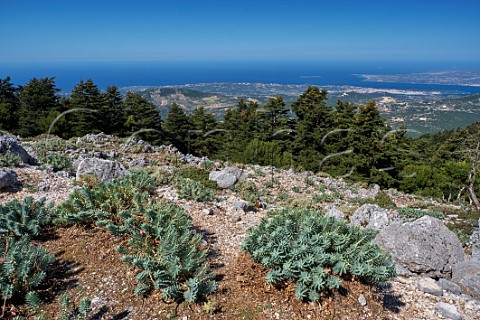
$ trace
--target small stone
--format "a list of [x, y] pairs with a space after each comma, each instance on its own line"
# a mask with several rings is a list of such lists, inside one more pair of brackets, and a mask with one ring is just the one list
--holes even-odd
[[184, 316], [183, 315], [182, 320], [188, 320], [188, 316]]
[[202, 212], [204, 214], [208, 215], [212, 215], [214, 214], [214, 210], [211, 208], [205, 208], [207, 209], [203, 209]]
[[457, 320], [461, 320], [462, 318], [460, 314], [458, 312], [455, 306], [447, 303], [441, 302], [440, 302], [435, 305], [435, 311], [444, 317], [448, 319]]
[[462, 290], [460, 286], [450, 281], [443, 278], [439, 279], [438, 283], [442, 288], [444, 290], [452, 293], [458, 295], [462, 294]]
[[361, 306], [366, 306], [367, 304], [367, 302], [365, 296], [362, 294], [360, 294], [358, 298], [358, 300]]
[[443, 291], [439, 284], [433, 279], [431, 278], [423, 278], [419, 280], [418, 285], [418, 289], [426, 293], [428, 293], [437, 296], [443, 296]]

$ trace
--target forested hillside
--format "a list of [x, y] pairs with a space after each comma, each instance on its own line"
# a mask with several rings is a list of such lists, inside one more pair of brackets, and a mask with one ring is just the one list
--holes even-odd
[[67, 139], [91, 133], [103, 132], [123, 137], [135, 136], [155, 144], [173, 144], [182, 152], [215, 159], [280, 167], [303, 169], [371, 184], [377, 184], [384, 188], [393, 187], [405, 191], [450, 200], [466, 200], [475, 201], [476, 179], [476, 166], [479, 159], [477, 142], [479, 125], [475, 124], [457, 131], [445, 131], [413, 139], [407, 135], [408, 128], [402, 127], [394, 129], [387, 124], [387, 119], [383, 118], [374, 102], [358, 105], [339, 100], [335, 105], [329, 105], [327, 91], [311, 86], [293, 102], [289, 108], [282, 97], [271, 98], [263, 105], [253, 101], [240, 101], [226, 110], [223, 121], [219, 122], [214, 115], [199, 107], [192, 113], [188, 113], [174, 102], [163, 120], [155, 105], [140, 94], [128, 92], [123, 96], [117, 87], [111, 85], [103, 93], [92, 80], [80, 81], [66, 98], [59, 97], [54, 78], [32, 79], [28, 84], [16, 86], [7, 78], [0, 81], [0, 129], [24, 137], [30, 137], [45, 133], [54, 134]]

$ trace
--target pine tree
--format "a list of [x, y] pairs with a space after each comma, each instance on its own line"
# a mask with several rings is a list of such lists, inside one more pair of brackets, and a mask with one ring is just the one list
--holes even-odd
[[74, 88], [70, 96], [68, 105], [70, 109], [82, 109], [67, 115], [72, 128], [73, 135], [79, 137], [87, 134], [101, 131], [101, 112], [105, 107], [106, 103], [104, 95], [103, 96], [98, 88], [91, 79], [84, 81], [80, 81]]
[[172, 106], [168, 112], [164, 122], [163, 127], [166, 133], [168, 141], [184, 153], [188, 151], [188, 145], [187, 140], [188, 136], [188, 132], [191, 128], [188, 118], [180, 106], [173, 102]]
[[312, 170], [318, 170], [320, 161], [319, 153], [325, 153], [323, 142], [323, 138], [332, 128], [332, 109], [326, 105], [327, 95], [327, 91], [323, 90], [321, 91], [316, 87], [309, 87], [292, 105], [292, 110], [298, 118], [295, 124], [295, 139], [293, 143], [293, 150], [296, 155], [296, 162], [305, 169]]
[[129, 92], [127, 95], [123, 104], [125, 123], [125, 135], [133, 135], [152, 142], [159, 142], [162, 138], [161, 127], [162, 123], [159, 111], [156, 109], [155, 105], [138, 94]]
[[217, 150], [219, 137], [215, 133], [209, 134], [217, 127], [217, 123], [214, 115], [206, 112], [204, 107], [200, 107], [195, 109], [195, 111], [190, 118], [191, 128], [189, 132], [188, 141], [190, 148], [189, 152], [201, 156], [205, 156], [213, 154]]
[[126, 121], [125, 116], [124, 109], [123, 98], [121, 94], [116, 86], [109, 86], [104, 94], [106, 102], [101, 112], [102, 114], [102, 123], [101, 127], [103, 131], [107, 134], [121, 135], [125, 133], [125, 129], [124, 126]]
[[20, 93], [19, 96], [20, 105], [19, 120], [19, 126], [17, 133], [23, 136], [34, 136], [42, 133], [46, 133], [50, 124], [46, 120], [50, 112], [60, 109], [59, 99], [55, 94], [60, 90], [55, 87], [54, 77], [50, 78], [44, 78], [40, 79], [34, 78], [26, 85], [19, 88]]
[[17, 94], [17, 89], [10, 81], [10, 77], [6, 77], [5, 79], [0, 79], [0, 130], [12, 131], [17, 128], [18, 122], [18, 116], [19, 102]]

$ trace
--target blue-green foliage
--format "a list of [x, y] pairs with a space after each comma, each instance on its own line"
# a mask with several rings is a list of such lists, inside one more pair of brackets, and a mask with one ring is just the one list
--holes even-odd
[[5, 154], [0, 154], [0, 167], [19, 167], [21, 162], [21, 158], [17, 155], [10, 152], [6, 152]]
[[186, 199], [190, 199], [194, 200], [198, 202], [205, 202], [213, 200], [214, 194], [211, 189], [205, 187], [200, 183], [194, 180], [188, 179], [178, 178], [176, 183], [178, 192], [180, 198]]
[[137, 202], [147, 203], [148, 197], [148, 193], [153, 191], [156, 187], [151, 176], [144, 172], [145, 171], [132, 171], [131, 175], [109, 182], [101, 182], [92, 187], [85, 186], [80, 190], [75, 190], [66, 201], [59, 206], [56, 211], [57, 218], [54, 221], [55, 223], [68, 225], [80, 223], [85, 224], [94, 223], [100, 220], [116, 220], [118, 215], [121, 211], [133, 208]]
[[135, 276], [139, 284], [135, 290], [136, 294], [147, 294], [154, 290], [162, 290], [163, 298], [174, 299], [184, 299], [190, 302], [197, 301], [200, 297], [212, 293], [216, 288], [216, 283], [206, 261], [207, 250], [201, 247], [201, 237], [191, 233], [191, 218], [179, 207], [148, 202], [148, 191], [152, 191], [155, 187], [153, 180], [149, 175], [142, 171], [138, 171], [127, 177], [108, 183], [101, 182], [94, 187], [85, 187], [81, 190], [74, 192], [66, 202], [59, 206], [57, 222], [65, 224], [81, 224], [90, 223], [105, 228], [115, 235], [128, 236], [129, 240], [126, 244], [118, 248], [123, 260], [141, 271]]
[[138, 208], [134, 210], [125, 211], [120, 214], [123, 222], [120, 226], [113, 224], [107, 225], [107, 229], [116, 235], [130, 234], [128, 243], [116, 249], [122, 254], [123, 260], [141, 271], [135, 276], [139, 284], [135, 290], [135, 294], [147, 294], [154, 290], [161, 289], [163, 298], [177, 300], [182, 298], [189, 302], [196, 302], [200, 297], [213, 293], [216, 289], [216, 283], [206, 261], [207, 252], [202, 246], [202, 239], [198, 234], [192, 235], [191, 230], [191, 218], [180, 208], [174, 205], [164, 205], [156, 203], [146, 208]]
[[50, 221], [50, 214], [52, 205], [46, 206], [44, 198], [36, 202], [30, 197], [25, 199], [22, 203], [16, 200], [8, 203], [0, 207], [0, 295], [4, 301], [17, 297], [23, 299], [29, 304], [39, 300], [36, 294], [33, 290], [39, 286], [45, 278], [47, 269], [55, 260], [54, 255], [49, 254], [47, 250], [38, 246], [31, 242], [31, 238], [40, 234], [42, 227]]
[[320, 212], [304, 210], [290, 211], [283, 210], [270, 220], [263, 219], [256, 228], [250, 228], [248, 236], [242, 245], [243, 250], [252, 255], [253, 259], [263, 264], [266, 268], [271, 270], [266, 277], [267, 284], [277, 284], [293, 278], [296, 282], [295, 296], [299, 299], [319, 300], [321, 292], [339, 288], [343, 279], [349, 279], [354, 276], [367, 283], [374, 284], [384, 284], [391, 278], [395, 276], [395, 267], [389, 255], [382, 252], [378, 246], [372, 242], [376, 234], [376, 230], [366, 229], [361, 229], [330, 217], [323, 217]]
[[83, 320], [87, 319], [87, 317], [91, 310], [91, 301], [87, 298], [81, 298], [78, 308], [74, 308], [69, 296], [65, 292], [60, 298], [60, 308], [61, 312], [58, 318], [60, 320]]
[[397, 210], [402, 217], [405, 221], [412, 221], [422, 217], [426, 215], [439, 219], [444, 219], [445, 217], [443, 213], [438, 211], [428, 211], [419, 209], [411, 208], [398, 208]]
[[52, 152], [47, 154], [43, 157], [38, 160], [42, 163], [44, 163], [52, 166], [54, 172], [55, 171], [72, 171], [73, 169], [73, 165], [71, 159], [63, 154], [56, 152]]
[[17, 200], [14, 200], [0, 207], [0, 236], [10, 236], [20, 237], [28, 235], [29, 236], [37, 236], [40, 234], [42, 227], [46, 225], [50, 222], [53, 203], [45, 205], [45, 198], [36, 201], [31, 197], [27, 197], [21, 202]]

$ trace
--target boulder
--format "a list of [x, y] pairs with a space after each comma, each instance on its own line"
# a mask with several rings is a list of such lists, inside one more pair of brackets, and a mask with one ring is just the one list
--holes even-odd
[[78, 179], [83, 176], [90, 175], [94, 175], [98, 178], [103, 181], [110, 181], [114, 179], [122, 177], [130, 174], [123, 165], [115, 161], [99, 159], [100, 158], [86, 158], [74, 164], [76, 168], [76, 178]]
[[425, 216], [415, 221], [402, 224], [393, 224], [381, 229], [374, 241], [386, 251], [391, 253], [396, 263], [409, 270], [410, 272], [424, 274], [436, 278], [442, 278], [449, 277], [453, 266], [458, 263], [464, 261], [465, 255], [461, 243], [454, 233], [449, 230], [440, 220], [429, 216]]
[[385, 227], [394, 222], [399, 221], [398, 214], [394, 211], [390, 211], [382, 208], [377, 205], [373, 204], [364, 204], [354, 212], [350, 219], [351, 223], [364, 227], [371, 228], [379, 230]]
[[15, 172], [12, 170], [4, 168], [0, 168], [0, 190], [5, 189], [9, 189], [15, 187], [18, 183], [17, 177]]
[[452, 272], [452, 282], [458, 284], [462, 290], [463, 293], [469, 295], [475, 299], [480, 301], [480, 264], [478, 260], [469, 260], [454, 265]]
[[232, 187], [236, 182], [242, 178], [243, 171], [241, 169], [234, 167], [227, 167], [220, 171], [214, 171], [210, 172], [209, 176], [209, 180], [217, 182], [218, 187], [224, 189]]
[[32, 165], [36, 164], [36, 160], [31, 156], [28, 153], [23, 147], [19, 144], [17, 139], [11, 136], [0, 136], [0, 153], [3, 154], [9, 152], [19, 156], [23, 163]]

